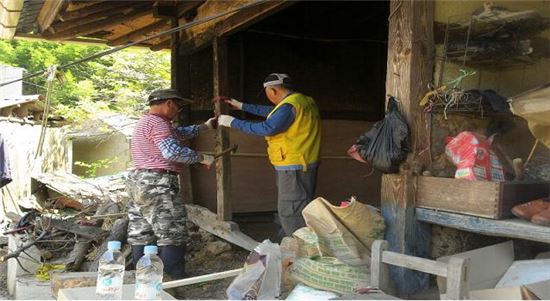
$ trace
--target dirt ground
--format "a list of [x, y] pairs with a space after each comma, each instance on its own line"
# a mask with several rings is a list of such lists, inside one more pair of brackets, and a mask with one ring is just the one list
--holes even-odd
[[[242, 267], [245, 260], [249, 252], [237, 246], [231, 244], [201, 229], [194, 225], [190, 226], [190, 241], [186, 256], [186, 267], [189, 278], [190, 277], [225, 271]], [[226, 299], [225, 295], [225, 291], [230, 284], [233, 278], [185, 286], [179, 289], [177, 299]]]
[[[244, 261], [250, 252], [227, 242], [203, 230], [192, 224], [189, 224], [190, 236], [190, 240], [186, 257], [187, 267], [187, 271], [190, 277], [225, 271], [243, 267]], [[270, 239], [274, 242], [277, 238], [278, 226], [272, 222], [273, 219], [271, 215], [261, 216], [257, 215], [253, 217], [241, 217], [236, 219], [241, 229], [244, 233], [261, 242], [265, 239]], [[225, 292], [234, 277], [226, 279], [218, 280], [199, 284], [186, 286], [179, 290], [178, 298], [193, 299], [227, 299]]]

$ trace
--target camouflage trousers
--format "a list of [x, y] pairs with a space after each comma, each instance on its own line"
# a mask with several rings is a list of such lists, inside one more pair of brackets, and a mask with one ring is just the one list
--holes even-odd
[[126, 181], [126, 188], [130, 198], [128, 205], [128, 214], [129, 218], [128, 233], [128, 242], [132, 245], [142, 245], [155, 244], [159, 246], [174, 245], [185, 245], [188, 237], [186, 225], [187, 219], [187, 213], [179, 193], [179, 188], [178, 177], [175, 175], [144, 171], [131, 171]]

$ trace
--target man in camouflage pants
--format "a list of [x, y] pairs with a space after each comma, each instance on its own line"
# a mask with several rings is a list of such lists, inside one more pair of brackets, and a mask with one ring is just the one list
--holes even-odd
[[129, 219], [128, 234], [128, 241], [132, 246], [132, 251], [134, 266], [143, 254], [144, 245], [156, 244], [159, 248], [159, 256], [163, 261], [165, 271], [174, 279], [180, 279], [185, 277], [185, 247], [188, 235], [186, 227], [187, 215], [179, 190], [178, 174], [182, 171], [183, 164], [190, 164], [199, 163], [209, 166], [215, 161], [213, 156], [198, 153], [180, 143], [181, 139], [189, 139], [197, 136], [202, 131], [213, 128], [215, 118], [210, 119], [202, 125], [193, 125], [185, 127], [174, 127], [170, 124], [187, 101], [176, 90], [170, 89], [153, 91], [147, 100], [150, 107], [149, 113], [139, 120], [134, 131], [130, 148], [135, 169], [129, 173], [126, 184], [130, 200], [128, 204], [128, 215]]

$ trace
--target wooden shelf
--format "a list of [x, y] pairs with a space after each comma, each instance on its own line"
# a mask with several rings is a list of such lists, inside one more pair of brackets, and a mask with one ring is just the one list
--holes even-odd
[[430, 209], [416, 208], [416, 219], [420, 221], [480, 234], [492, 236], [497, 236], [522, 239], [547, 243], [550, 243], [550, 227], [546, 227], [537, 225], [524, 220], [516, 219], [497, 220], [446, 212]]

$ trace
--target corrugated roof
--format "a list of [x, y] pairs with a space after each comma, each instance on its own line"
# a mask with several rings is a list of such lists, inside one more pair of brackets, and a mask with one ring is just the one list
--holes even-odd
[[44, 0], [25, 0], [22, 11], [17, 28], [17, 32], [22, 32], [26, 33], [37, 32], [38, 30], [38, 26], [36, 20], [39, 12], [43, 4]]

